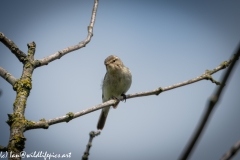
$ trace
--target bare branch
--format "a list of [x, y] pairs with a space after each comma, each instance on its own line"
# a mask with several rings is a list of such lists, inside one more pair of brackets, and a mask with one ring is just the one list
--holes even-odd
[[34, 122], [32, 120], [26, 128], [26, 130], [42, 128], [46, 129], [51, 125], [58, 123], [64, 122], [68, 122], [73, 119], [84, 115], [100, 109], [108, 106], [112, 106], [113, 104], [117, 103], [117, 100], [110, 100], [108, 101], [103, 103], [92, 107], [81, 111], [79, 112], [74, 113], [70, 112], [65, 115], [66, 116], [59, 117], [52, 119], [48, 120], [42, 119], [38, 122]]
[[86, 145], [86, 149], [83, 156], [82, 155], [82, 160], [88, 160], [88, 156], [90, 155], [89, 151], [90, 153], [90, 149], [92, 145], [93, 138], [96, 136], [100, 135], [100, 131], [94, 132], [95, 131], [91, 131], [89, 134], [90, 137], [89, 140], [88, 144]]
[[235, 146], [231, 146], [233, 147], [226, 153], [222, 156], [221, 160], [230, 160], [232, 158], [234, 158], [232, 157], [236, 155], [235, 154], [239, 151], [240, 147], [240, 141], [238, 141], [238, 142], [233, 145]]
[[88, 33], [87, 38], [83, 41], [79, 43], [76, 45], [68, 47], [51, 55], [40, 60], [35, 60], [34, 64], [36, 69], [37, 66], [38, 67], [45, 65], [49, 65], [47, 64], [57, 59], [59, 59], [66, 54], [79, 49], [86, 46], [90, 41], [92, 36], [93, 36], [93, 28], [96, 17], [96, 15], [98, 4], [98, 0], [95, 0], [94, 2], [93, 11], [92, 9], [92, 14], [89, 26], [88, 27]]
[[6, 80], [7, 81], [13, 86], [17, 80], [16, 78], [9, 73], [8, 72], [8, 71], [1, 67], [0, 68], [0, 76]]
[[[117, 100], [110, 100], [108, 101], [103, 103], [84, 110], [79, 112], [73, 113], [71, 112], [67, 114], [64, 116], [48, 120], [43, 119], [38, 122], [36, 122], [30, 121], [29, 125], [26, 128], [26, 130], [41, 128], [47, 129], [49, 126], [54, 124], [64, 122], [68, 122], [73, 119], [84, 115], [100, 109], [105, 107], [115, 105], [113, 104], [117, 103]], [[213, 83], [220, 84], [220, 83], [214, 80], [211, 76], [213, 74], [227, 67], [233, 61], [231, 60], [227, 61], [224, 62], [217, 67], [212, 70], [207, 70], [205, 73], [200, 76], [184, 82], [176, 84], [163, 88], [160, 87], [154, 90], [145, 92], [141, 92], [133, 94], [126, 95], [126, 99], [130, 99], [131, 98], [147, 96], [154, 95], [158, 95], [162, 92], [166, 91], [179, 87], [186, 85], [202, 80], [206, 79], [207, 80], [211, 80]], [[121, 100], [125, 99], [122, 97], [118, 99]]]
[[0, 151], [5, 152], [7, 151], [7, 147], [0, 146]]
[[212, 95], [209, 101], [209, 103], [206, 109], [205, 114], [203, 114], [202, 118], [197, 127], [190, 141], [184, 151], [180, 158], [180, 160], [187, 160], [192, 151], [200, 136], [214, 108], [216, 103], [217, 103], [220, 98], [223, 88], [225, 85], [232, 70], [236, 61], [237, 61], [240, 55], [240, 44], [238, 47], [237, 53], [232, 56], [232, 61], [229, 67], [225, 73], [222, 80], [222, 84], [217, 88], [216, 89], [215, 93]]
[[127, 98], [132, 98], [144, 96], [155, 95], [155, 94], [158, 95], [159, 93], [173, 89], [194, 83], [206, 79], [204, 80], [209, 80], [216, 84], [216, 85], [220, 85], [220, 82], [217, 81], [213, 79], [211, 75], [212, 75], [217, 72], [227, 67], [231, 64], [232, 60], [231, 58], [229, 61], [225, 61], [222, 63], [217, 67], [212, 70], [207, 70], [201, 75], [195, 78], [176, 84], [166, 87], [162, 88], [158, 88], [152, 91], [138, 93], [127, 95]]
[[15, 43], [6, 37], [5, 36], [1, 31], [0, 33], [0, 40], [4, 45], [10, 49], [13, 54], [17, 57], [20, 62], [24, 62], [24, 58], [26, 57], [26, 54], [19, 49]]

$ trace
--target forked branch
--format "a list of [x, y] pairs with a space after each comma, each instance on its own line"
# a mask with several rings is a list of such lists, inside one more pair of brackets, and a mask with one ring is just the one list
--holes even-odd
[[91, 131], [89, 134], [90, 137], [89, 140], [88, 144], [86, 145], [86, 149], [83, 156], [82, 155], [82, 160], [88, 160], [88, 156], [90, 155], [90, 149], [92, 146], [92, 144], [93, 138], [99, 135], [100, 135], [100, 131], [95, 131], [97, 132]]
[[76, 45], [68, 47], [51, 55], [40, 60], [35, 60], [34, 62], [35, 68], [38, 67], [45, 65], [49, 65], [47, 64], [57, 59], [59, 59], [66, 54], [79, 49], [86, 46], [90, 41], [92, 36], [93, 36], [93, 29], [96, 17], [96, 15], [98, 4], [98, 0], [95, 0], [94, 2], [93, 11], [92, 9], [92, 14], [89, 26], [88, 27], [88, 34], [86, 39], [80, 42]]
[[179, 160], [187, 160], [189, 156], [194, 148], [199, 139], [200, 136], [206, 125], [213, 110], [221, 96], [222, 90], [223, 92], [224, 87], [227, 82], [229, 76], [234, 66], [240, 55], [240, 45], [239, 45], [236, 53], [232, 57], [231, 63], [229, 67], [226, 71], [222, 79], [222, 84], [217, 88], [216, 89], [215, 93], [211, 96], [207, 106], [206, 107], [205, 113], [203, 115], [198, 125], [198, 126], [192, 136], [191, 139], [185, 149]]

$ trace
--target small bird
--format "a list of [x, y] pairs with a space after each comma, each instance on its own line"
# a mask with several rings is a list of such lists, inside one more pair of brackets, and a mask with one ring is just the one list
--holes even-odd
[[[111, 99], [117, 99], [121, 97], [122, 95], [125, 99], [126, 97], [125, 93], [127, 92], [131, 85], [132, 81], [132, 76], [130, 70], [126, 67], [124, 65], [120, 58], [116, 56], [112, 55], [111, 55], [105, 59], [104, 63], [106, 67], [107, 72], [106, 72], [102, 85], [102, 102], [105, 102]], [[110, 108], [110, 106], [102, 109], [98, 122], [97, 127], [98, 130], [102, 130], [104, 127]], [[118, 103], [114, 105], [113, 104], [113, 108], [117, 108]]]

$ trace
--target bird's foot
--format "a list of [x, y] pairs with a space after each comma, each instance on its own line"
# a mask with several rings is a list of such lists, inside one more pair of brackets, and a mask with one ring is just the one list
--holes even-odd
[[126, 102], [126, 96], [123, 92], [121, 95], [123, 98], [123, 100], [122, 101]]

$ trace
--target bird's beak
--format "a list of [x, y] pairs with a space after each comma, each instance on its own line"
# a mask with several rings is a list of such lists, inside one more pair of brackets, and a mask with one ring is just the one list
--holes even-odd
[[110, 64], [107, 62], [105, 62], [106, 67], [108, 65]]

